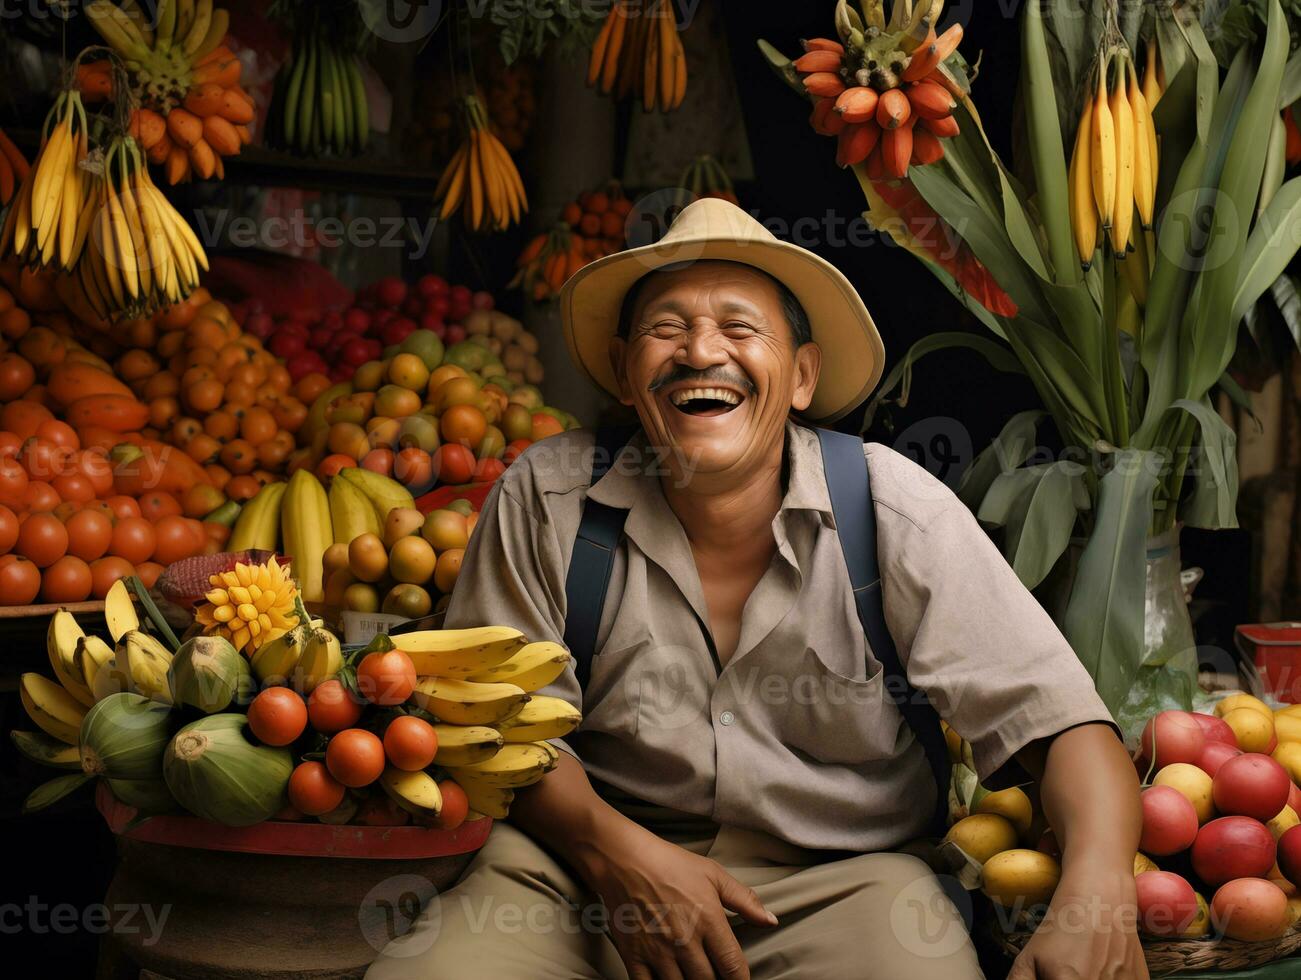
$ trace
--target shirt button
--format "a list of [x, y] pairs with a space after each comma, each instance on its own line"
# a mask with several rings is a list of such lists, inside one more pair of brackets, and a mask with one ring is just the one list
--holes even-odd
[[725, 710], [720, 714], [719, 719], [720, 723], [725, 726], [729, 726], [735, 721], [735, 715], [729, 710]]

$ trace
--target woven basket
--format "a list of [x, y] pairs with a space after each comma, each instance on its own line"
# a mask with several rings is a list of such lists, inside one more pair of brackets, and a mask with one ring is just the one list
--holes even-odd
[[[1148, 969], [1153, 977], [1192, 971], [1238, 971], [1259, 967], [1291, 956], [1301, 949], [1301, 931], [1293, 931], [1279, 940], [1264, 942], [1245, 942], [1224, 938], [1216, 940], [1143, 940], [1143, 946]], [[1027, 931], [1005, 932], [995, 920], [990, 922], [990, 932], [997, 945], [1012, 958], [1019, 954], [1034, 933]], [[1301, 973], [1301, 960], [1297, 969]]]

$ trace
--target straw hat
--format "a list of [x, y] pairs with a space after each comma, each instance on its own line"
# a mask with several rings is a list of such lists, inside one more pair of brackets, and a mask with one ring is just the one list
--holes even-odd
[[582, 371], [604, 390], [617, 396], [618, 390], [609, 357], [609, 342], [616, 334], [621, 305], [628, 290], [643, 276], [665, 266], [700, 260], [723, 260], [741, 263], [765, 271], [790, 289], [808, 314], [813, 339], [824, 351], [819, 380], [811, 404], [802, 415], [811, 421], [830, 422], [842, 417], [867, 398], [881, 377], [885, 360], [882, 340], [864, 303], [850, 282], [833, 265], [804, 248], [781, 241], [742, 209], [720, 199], [705, 198], [685, 207], [659, 242], [613, 254], [586, 265], [564, 283], [560, 296], [563, 329], [572, 358]]

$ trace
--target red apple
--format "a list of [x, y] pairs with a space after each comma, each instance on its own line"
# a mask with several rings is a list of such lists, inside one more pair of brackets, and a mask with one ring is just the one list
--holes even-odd
[[1165, 856], [1175, 854], [1188, 848], [1196, 839], [1198, 832], [1198, 817], [1195, 809], [1187, 797], [1172, 787], [1162, 785], [1150, 787], [1142, 792], [1143, 824], [1140, 850], [1150, 855]]
[[1301, 789], [1294, 782], [1289, 791], [1289, 798], [1288, 805], [1301, 817]]
[[1151, 762], [1154, 753], [1156, 758], [1156, 769], [1160, 770], [1171, 764], [1180, 762], [1194, 764], [1206, 744], [1206, 737], [1201, 727], [1187, 711], [1168, 710], [1159, 713], [1145, 725], [1140, 742], [1140, 760]]
[[416, 289], [423, 297], [445, 294], [448, 289], [448, 284], [443, 278], [435, 274], [427, 273], [419, 278], [416, 283]]
[[464, 340], [466, 336], [465, 328], [460, 323], [454, 323], [446, 328], [444, 339], [448, 345], [458, 343]]
[[340, 350], [340, 360], [344, 363], [356, 367], [364, 363], [370, 359], [370, 351], [369, 344], [361, 338], [353, 337], [345, 342]]
[[1236, 747], [1237, 745], [1236, 737], [1232, 729], [1222, 718], [1209, 714], [1197, 712], [1189, 712], [1190, 716], [1202, 729], [1209, 742], [1219, 742]]
[[1190, 883], [1178, 874], [1159, 870], [1144, 872], [1135, 878], [1140, 928], [1146, 935], [1168, 937], [1178, 936], [1190, 926], [1199, 911], [1196, 895]]
[[443, 319], [445, 319], [450, 309], [450, 303], [446, 294], [440, 294], [429, 297], [425, 305], [425, 312]]
[[1243, 755], [1242, 751], [1234, 745], [1229, 745], [1219, 741], [1208, 741], [1202, 751], [1195, 764], [1213, 778], [1223, 763], [1230, 759]]
[[322, 320], [322, 325], [334, 331], [336, 331], [344, 325], [344, 316], [339, 310], [335, 309], [326, 312]]
[[282, 330], [270, 338], [268, 348], [273, 355], [280, 358], [289, 359], [303, 352], [306, 345], [305, 339], [297, 334]]
[[357, 307], [351, 307], [344, 315], [344, 325], [350, 329], [364, 333], [370, 328], [371, 322], [371, 317], [366, 311]]
[[1301, 881], [1301, 826], [1295, 826], [1284, 833], [1278, 840], [1276, 857], [1279, 868], [1287, 880], [1295, 884]]
[[1277, 762], [1268, 756], [1260, 753], [1247, 753], [1226, 761], [1221, 765], [1213, 778], [1213, 797], [1217, 809], [1221, 814], [1249, 816], [1265, 823], [1278, 814], [1287, 803], [1292, 783], [1287, 771]]
[[397, 277], [390, 276], [382, 279], [376, 284], [376, 294], [379, 302], [391, 308], [397, 308], [405, 300], [407, 293], [407, 284]]
[[1250, 942], [1258, 942], [1278, 939], [1286, 933], [1291, 924], [1286, 894], [1272, 882], [1253, 877], [1244, 877], [1226, 883], [1216, 891], [1210, 904], [1210, 914], [1215, 925], [1227, 938]]
[[472, 309], [481, 310], [490, 310], [494, 308], [495, 302], [494, 298], [491, 293], [484, 290], [478, 290], [472, 296], [470, 301]]
[[1209, 822], [1201, 828], [1192, 847], [1191, 854], [1192, 865], [1197, 875], [1210, 886], [1216, 887], [1236, 878], [1249, 877], [1265, 878], [1274, 865], [1276, 854], [1276, 843], [1269, 829], [1259, 821], [1245, 816], [1225, 816]]

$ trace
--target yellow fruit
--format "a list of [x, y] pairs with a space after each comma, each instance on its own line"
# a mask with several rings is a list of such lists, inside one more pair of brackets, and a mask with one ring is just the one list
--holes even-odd
[[1198, 906], [1198, 911], [1196, 916], [1189, 925], [1179, 936], [1192, 939], [1202, 938], [1209, 935], [1211, 927], [1208, 902], [1200, 892], [1195, 893]]
[[1262, 701], [1248, 694], [1233, 694], [1216, 703], [1214, 713], [1219, 717], [1223, 718], [1230, 711], [1246, 707], [1263, 713], [1272, 718], [1274, 712]]
[[1156, 774], [1152, 784], [1170, 786], [1186, 797], [1192, 804], [1197, 814], [1199, 824], [1204, 824], [1214, 817], [1215, 811], [1212, 793], [1212, 778], [1203, 770], [1193, 765], [1185, 763], [1175, 763], [1165, 767]]
[[436, 559], [434, 548], [421, 536], [408, 536], [399, 539], [392, 545], [389, 555], [389, 570], [392, 577], [398, 582], [417, 584], [424, 584], [433, 575]]
[[991, 793], [981, 799], [973, 808], [972, 812], [976, 814], [991, 813], [1001, 815], [1011, 822], [1022, 839], [1028, 835], [1033, 818], [1033, 808], [1029, 797], [1020, 788], [1014, 787], [1004, 790]]
[[1290, 922], [1294, 929], [1297, 925], [1301, 921], [1301, 897], [1296, 896], [1288, 898], [1288, 914]]
[[1148, 871], [1160, 870], [1158, 865], [1150, 858], [1141, 852], [1135, 854], [1134, 865], [1134, 875], [1136, 876]]
[[942, 728], [945, 736], [950, 763], [957, 764], [961, 762], [961, 737], [947, 722], [941, 721]]
[[1301, 785], [1301, 742], [1293, 742], [1280, 739], [1280, 743], [1272, 754], [1273, 758], [1287, 771], [1294, 783]]
[[1016, 827], [1005, 817], [992, 813], [971, 815], [955, 823], [949, 830], [944, 839], [955, 844], [976, 861], [983, 864], [999, 853], [1012, 850], [1018, 844], [1018, 833]]
[[1280, 743], [1301, 743], [1301, 714], [1286, 712], [1280, 712], [1273, 716], [1275, 732]]
[[1234, 708], [1221, 716], [1234, 732], [1239, 748], [1245, 752], [1254, 753], [1264, 752], [1274, 734], [1274, 725], [1272, 713], [1264, 712], [1248, 706]]
[[997, 854], [984, 864], [982, 890], [991, 900], [1007, 908], [1022, 908], [1048, 903], [1061, 877], [1061, 867], [1057, 860], [1042, 852], [1026, 849], [1013, 849]]
[[1301, 825], [1301, 819], [1291, 806], [1285, 805], [1281, 812], [1266, 823], [1276, 841], [1287, 831], [1296, 826]]

